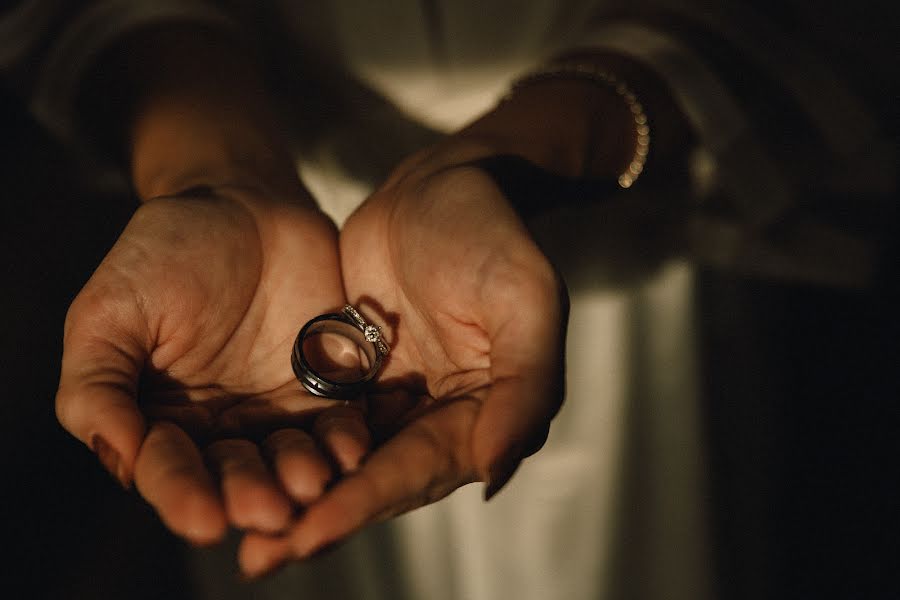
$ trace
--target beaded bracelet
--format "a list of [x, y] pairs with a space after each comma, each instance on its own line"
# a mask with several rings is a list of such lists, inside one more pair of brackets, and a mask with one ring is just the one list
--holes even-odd
[[635, 150], [627, 168], [617, 179], [620, 188], [629, 188], [635, 183], [643, 170], [649, 153], [650, 129], [647, 116], [641, 104], [630, 88], [611, 73], [590, 63], [560, 63], [550, 65], [537, 71], [527, 74], [514, 82], [502, 101], [508, 101], [520, 89], [532, 84], [549, 80], [564, 79], [577, 79], [589, 81], [611, 89], [624, 101], [632, 114], [637, 136]]

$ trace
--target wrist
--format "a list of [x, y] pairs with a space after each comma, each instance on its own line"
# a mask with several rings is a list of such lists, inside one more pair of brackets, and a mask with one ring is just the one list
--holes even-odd
[[224, 185], [252, 187], [276, 194], [293, 193], [302, 189], [287, 143], [259, 69], [248, 51], [218, 33], [196, 28], [172, 27], [145, 30], [118, 49], [116, 60], [126, 93], [120, 97], [119, 122], [125, 138], [121, 142], [128, 160], [135, 189], [141, 199], [177, 193], [189, 188], [201, 186], [214, 187]]
[[585, 80], [559, 78], [535, 82], [515, 91], [508, 100], [503, 101], [493, 110], [457, 134], [459, 138], [491, 148], [495, 154], [518, 156], [551, 173], [572, 178], [616, 178], [627, 166], [634, 150], [634, 129], [629, 108], [613, 90]]
[[267, 134], [266, 128], [250, 120], [239, 110], [198, 101], [185, 94], [171, 97], [157, 97], [137, 114], [132, 125], [131, 152], [131, 173], [135, 189], [142, 200], [164, 195], [175, 194], [190, 188], [223, 186], [251, 188], [272, 194], [292, 193], [302, 189], [290, 156], [276, 137]]
[[686, 177], [685, 159], [691, 144], [691, 133], [687, 123], [662, 80], [641, 65], [623, 56], [595, 51], [572, 52], [553, 61], [546, 70], [538, 71], [519, 80], [505, 101], [455, 136], [493, 148], [496, 154], [518, 156], [555, 175], [590, 180], [618, 180], [621, 187], [628, 187], [649, 166], [649, 178], [662, 176], [670, 185]]

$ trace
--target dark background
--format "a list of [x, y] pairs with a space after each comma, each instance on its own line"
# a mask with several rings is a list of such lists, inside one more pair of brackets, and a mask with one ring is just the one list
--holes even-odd
[[[849, 291], [774, 282], [703, 270], [700, 280], [706, 431], [711, 468], [716, 593], [719, 598], [896, 598], [898, 553], [896, 521], [898, 358], [895, 346], [898, 332], [897, 235], [882, 254], [877, 281], [866, 291]], [[125, 493], [103, 472], [89, 451], [60, 428], [52, 414], [66, 307], [116, 238], [135, 205], [133, 198], [97, 183], [31, 120], [21, 102], [0, 88], [0, 252], [0, 327], [0, 368], [4, 491], [2, 517], [6, 540], [5, 587], [29, 598], [189, 598], [182, 544], [167, 534], [134, 492]]]
[[86, 183], [85, 171], [34, 123], [19, 100], [0, 88], [0, 212], [0, 290], [0, 372], [3, 473], [2, 518], [6, 547], [4, 597], [93, 599], [186, 598], [180, 543], [162, 532], [150, 509], [137, 500], [135, 492], [127, 494], [104, 472], [87, 448], [63, 431], [54, 416], [54, 393], [58, 382], [64, 317], [68, 305], [117, 237], [136, 204], [128, 196], [112, 195]]

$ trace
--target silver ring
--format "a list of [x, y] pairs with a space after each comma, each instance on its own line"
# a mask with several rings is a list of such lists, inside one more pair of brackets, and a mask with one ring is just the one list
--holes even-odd
[[[292, 368], [299, 382], [312, 394], [323, 397], [348, 400], [359, 396], [380, 370], [384, 359], [390, 351], [390, 347], [383, 339], [380, 327], [366, 321], [354, 307], [348, 304], [344, 306], [340, 313], [329, 313], [318, 316], [306, 323], [300, 331], [294, 343], [291, 359]], [[304, 342], [311, 336], [324, 333], [334, 333], [349, 339], [362, 349], [368, 359], [369, 369], [360, 378], [349, 381], [335, 381], [326, 377], [315, 370], [304, 353]]]

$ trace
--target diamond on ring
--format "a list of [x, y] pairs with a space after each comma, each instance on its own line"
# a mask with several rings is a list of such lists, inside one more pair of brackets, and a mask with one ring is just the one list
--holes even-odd
[[381, 336], [380, 328], [376, 326], [372, 325], [367, 325], [364, 329], [364, 336], [367, 341], [373, 343], [379, 341]]
[[[380, 369], [383, 361], [391, 350], [383, 338], [382, 328], [368, 322], [352, 305], [345, 305], [340, 313], [327, 313], [313, 318], [301, 329], [295, 341], [291, 357], [291, 365], [298, 380], [306, 390], [315, 395], [345, 400], [358, 397], [376, 376]], [[334, 380], [327, 375], [318, 372], [314, 366], [310, 364], [304, 352], [304, 341], [307, 337], [332, 332], [356, 343], [368, 358], [368, 371], [359, 378], [350, 381]]]

